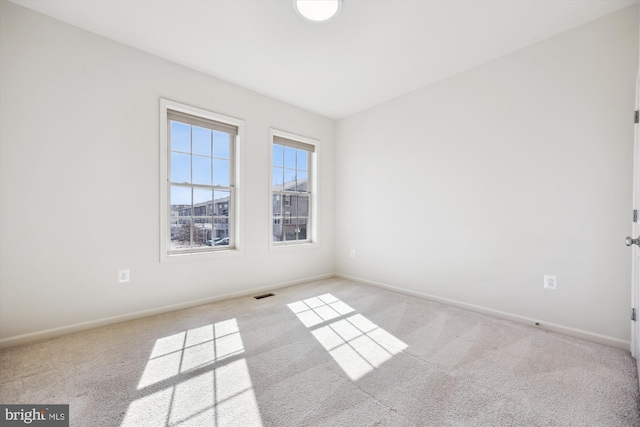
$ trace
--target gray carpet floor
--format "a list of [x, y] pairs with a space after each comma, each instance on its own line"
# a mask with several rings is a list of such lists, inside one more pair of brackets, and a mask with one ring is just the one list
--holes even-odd
[[334, 278], [273, 291], [275, 296], [257, 300], [249, 296], [77, 333], [29, 345], [5, 349], [0, 352], [0, 403], [70, 404], [71, 426], [542, 426], [640, 426], [638, 376], [629, 352], [340, 279]]

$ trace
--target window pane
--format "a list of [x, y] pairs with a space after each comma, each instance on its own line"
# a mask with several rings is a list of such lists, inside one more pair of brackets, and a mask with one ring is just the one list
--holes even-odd
[[284, 151], [284, 166], [288, 168], [295, 169], [296, 167], [296, 151], [294, 148], [288, 147], [283, 147]]
[[229, 160], [214, 159], [214, 182], [213, 180], [214, 185], [229, 186], [230, 181], [229, 170]]
[[179, 122], [171, 121], [171, 151], [179, 151], [187, 153], [191, 153], [190, 144], [190, 125], [185, 124]]
[[171, 250], [186, 249], [191, 247], [191, 219], [192, 207], [191, 188], [178, 186], [171, 186], [170, 199], [171, 210], [170, 215], [170, 230]]
[[279, 218], [274, 218], [273, 221], [273, 240], [274, 242], [278, 242], [283, 241], [283, 219]]
[[283, 159], [283, 146], [277, 144], [273, 144], [273, 154], [272, 152], [273, 160], [273, 166], [278, 166], [282, 167], [284, 166]]
[[282, 196], [279, 194], [274, 194], [272, 203], [273, 209], [273, 216], [276, 217], [281, 217], [282, 215]]
[[190, 175], [191, 174], [190, 161], [191, 156], [187, 154], [184, 154], [172, 152], [171, 155], [171, 173], [170, 182], [191, 182]]
[[308, 153], [307, 151], [298, 149], [297, 151], [296, 149], [297, 157], [297, 169], [306, 171], [308, 168]]
[[229, 218], [214, 218], [214, 231], [213, 246], [227, 246], [230, 244], [229, 229]]
[[194, 220], [193, 247], [198, 247], [211, 246], [212, 242], [211, 235], [212, 237], [212, 218], [196, 218]]
[[278, 167], [273, 167], [272, 172], [272, 185], [274, 190], [282, 190], [283, 188], [284, 171], [282, 168]]
[[307, 172], [298, 170], [297, 173], [297, 183], [296, 190], [298, 191], [307, 192], [308, 187], [307, 182]]
[[211, 157], [206, 157], [196, 156], [192, 156], [193, 168], [193, 183], [200, 184], [211, 185]]
[[209, 216], [209, 217], [213, 215], [212, 208], [212, 190], [208, 189], [194, 188], [193, 193], [193, 216]]
[[217, 131], [213, 131], [214, 149], [214, 157], [221, 158], [230, 159], [230, 152], [229, 148], [230, 144], [230, 135], [222, 132]]
[[193, 126], [192, 129], [192, 149], [193, 154], [198, 154], [207, 156], [211, 156], [211, 130], [209, 129]]
[[298, 218], [297, 223], [298, 221], [298, 240], [306, 240], [307, 238], [307, 218]]
[[229, 216], [230, 195], [230, 191], [216, 190], [214, 192], [214, 215], [219, 216]]
[[297, 196], [293, 196], [285, 195], [284, 216], [287, 217], [294, 217], [298, 214], [296, 214], [297, 208], [296, 204], [297, 202]]
[[291, 191], [295, 190], [296, 182], [295, 184], [296, 171], [291, 169], [284, 169], [284, 186], [285, 190], [287, 190]]
[[[187, 187], [177, 186], [173, 185], [171, 188], [170, 200], [172, 216], [174, 216], [174, 212], [179, 212], [175, 216], [191, 216], [191, 211], [190, 211], [192, 203], [191, 194], [191, 188]], [[184, 213], [185, 209], [188, 209], [188, 213]]]
[[171, 250], [189, 249], [191, 246], [190, 242], [191, 236], [191, 217], [179, 217], [177, 220], [172, 220], [171, 235]]
[[309, 200], [308, 196], [297, 196], [297, 216], [300, 217], [306, 217], [308, 216], [309, 208]]
[[295, 218], [291, 218], [289, 219], [285, 219], [284, 230], [284, 237], [285, 241], [292, 241], [297, 240], [296, 235], [296, 233], [297, 223]]

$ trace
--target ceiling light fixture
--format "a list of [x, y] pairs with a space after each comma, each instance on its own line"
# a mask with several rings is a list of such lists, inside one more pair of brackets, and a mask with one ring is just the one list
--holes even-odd
[[340, 12], [342, 4], [342, 0], [293, 0], [294, 7], [298, 14], [307, 20], [314, 22], [324, 22], [334, 18]]

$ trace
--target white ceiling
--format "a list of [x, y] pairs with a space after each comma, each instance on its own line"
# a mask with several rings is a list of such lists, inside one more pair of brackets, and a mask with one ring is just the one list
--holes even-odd
[[469, 0], [465, 1], [399, 0], [344, 0], [341, 12], [333, 21], [321, 24], [308, 22], [297, 16], [291, 0], [201, 0], [197, 1], [159, 0], [84, 0], [11, 0], [16, 3], [114, 40], [330, 118], [341, 118], [443, 79], [634, 4], [639, 0]]

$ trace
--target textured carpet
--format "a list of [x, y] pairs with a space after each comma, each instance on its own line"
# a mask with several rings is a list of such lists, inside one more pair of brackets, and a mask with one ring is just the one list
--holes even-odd
[[79, 426], [383, 426], [640, 426], [638, 377], [629, 352], [589, 342], [336, 278], [277, 290], [274, 296], [262, 299], [240, 298], [73, 334], [0, 352], [0, 401], [4, 403], [70, 403], [71, 426]]

